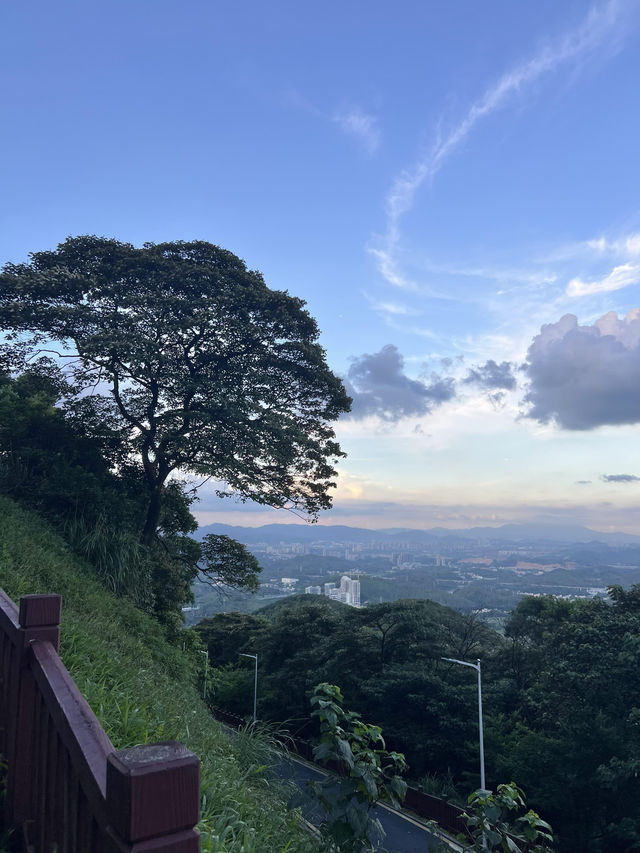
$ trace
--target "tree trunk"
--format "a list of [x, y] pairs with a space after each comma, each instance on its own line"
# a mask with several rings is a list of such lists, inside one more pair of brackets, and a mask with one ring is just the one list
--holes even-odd
[[150, 546], [153, 544], [159, 524], [162, 504], [162, 495], [163, 487], [160, 483], [156, 485], [151, 493], [144, 526], [141, 536], [141, 543], [146, 546]]

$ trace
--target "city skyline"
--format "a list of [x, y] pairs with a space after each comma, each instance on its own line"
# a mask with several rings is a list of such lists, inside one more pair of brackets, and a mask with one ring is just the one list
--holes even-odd
[[[333, 509], [321, 515], [320, 523], [371, 527], [469, 527], [538, 520], [582, 524], [598, 530], [637, 531], [640, 505], [640, 216], [636, 142], [640, 118], [633, 108], [640, 71], [640, 9], [630, 0], [591, 3], [481, 4], [363, 3], [306, 8], [286, 2], [240, 8], [227, 3], [116, 0], [106, 8], [37, 1], [1, 11], [5, 122], [1, 262], [23, 262], [31, 251], [52, 248], [69, 234], [94, 233], [132, 242], [203, 238], [229, 249], [263, 272], [268, 285], [304, 299], [318, 323], [329, 364], [343, 379], [354, 401], [352, 412], [335, 425], [346, 458], [340, 461]], [[251, 525], [296, 521], [290, 513], [215, 498], [215, 483], [205, 484], [193, 509], [199, 521]]]

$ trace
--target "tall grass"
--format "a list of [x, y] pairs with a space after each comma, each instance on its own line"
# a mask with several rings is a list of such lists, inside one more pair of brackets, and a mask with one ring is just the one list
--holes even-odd
[[[96, 580], [94, 571], [75, 556], [63, 540], [39, 518], [0, 497], [0, 584], [14, 600], [27, 593], [58, 592], [64, 597], [61, 631], [61, 657], [117, 749], [158, 740], [177, 739], [198, 754], [201, 760], [202, 853], [317, 853], [320, 844], [304, 830], [299, 814], [286, 808], [287, 793], [269, 770], [263, 756], [272, 748], [230, 737], [210, 715], [196, 688], [197, 674], [201, 669], [201, 657], [197, 652], [199, 641], [193, 632], [185, 632], [185, 648], [167, 642], [162, 626], [126, 599], [113, 596]], [[259, 750], [267, 750], [260, 759]]]
[[94, 523], [88, 523], [82, 516], [65, 521], [63, 529], [64, 535], [74, 551], [83, 559], [94, 567], [104, 585], [117, 595], [127, 595], [140, 607], [149, 610], [152, 604], [151, 585], [151, 570], [147, 550], [141, 544], [137, 535], [130, 531], [117, 530], [110, 526], [105, 515], [101, 512]]

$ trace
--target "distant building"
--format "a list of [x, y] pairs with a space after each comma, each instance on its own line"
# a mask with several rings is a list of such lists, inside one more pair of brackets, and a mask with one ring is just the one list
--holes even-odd
[[[351, 579], [349, 576], [345, 575], [341, 578], [340, 588], [333, 582], [324, 584], [324, 595], [332, 600], [336, 600], [351, 606], [360, 607], [360, 581]], [[310, 594], [321, 594], [321, 589], [318, 585], [305, 588], [305, 593]]]
[[360, 584], [359, 580], [353, 580], [346, 575], [341, 578], [340, 588], [333, 584], [325, 584], [325, 595], [328, 595], [331, 599], [340, 601], [351, 606], [360, 607]]
[[347, 576], [343, 576], [341, 580], [341, 586], [340, 588], [345, 597], [344, 602], [352, 606], [359, 607], [360, 605], [360, 580], [353, 580]]

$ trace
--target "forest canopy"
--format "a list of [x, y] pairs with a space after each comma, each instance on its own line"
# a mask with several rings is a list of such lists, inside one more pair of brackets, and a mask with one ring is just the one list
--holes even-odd
[[65, 364], [66, 394], [82, 401], [86, 419], [108, 419], [126, 457], [140, 459], [147, 497], [147, 509], [141, 535], [143, 544], [150, 545], [159, 526], [164, 489], [173, 471], [207, 476], [225, 484], [218, 491], [278, 507], [293, 506], [313, 515], [329, 507], [335, 460], [342, 454], [329, 423], [348, 410], [350, 402], [339, 379], [329, 369], [318, 340], [318, 328], [300, 299], [267, 287], [262, 277], [229, 251], [202, 241], [147, 244], [140, 248], [111, 239], [85, 236], [69, 238], [55, 250], [32, 253], [29, 264], [6, 264], [0, 277], [0, 327], [12, 338], [2, 351], [8, 369], [37, 368], [39, 357], [48, 355]]
[[27, 263], [6, 265], [0, 274], [0, 464], [0, 489], [60, 522], [85, 555], [100, 562], [114, 589], [137, 588], [133, 597], [145, 602], [150, 585], [156, 613], [174, 612], [191, 597], [190, 586], [199, 570], [209, 580], [256, 589], [259, 565], [239, 544], [220, 537], [199, 543], [188, 536], [197, 526], [190, 510], [195, 494], [179, 476], [194, 476], [215, 481], [218, 495], [300, 510], [313, 518], [330, 506], [337, 461], [343, 455], [331, 425], [351, 405], [340, 379], [328, 368], [317, 325], [298, 298], [266, 286], [263, 277], [230, 252], [204, 241], [146, 244], [141, 248], [103, 237], [83, 236], [69, 238], [52, 251], [34, 252]]

